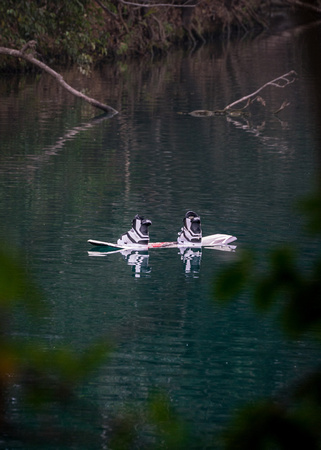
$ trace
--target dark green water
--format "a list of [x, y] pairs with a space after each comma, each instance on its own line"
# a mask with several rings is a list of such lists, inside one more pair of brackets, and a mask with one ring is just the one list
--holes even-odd
[[[211, 295], [211, 280], [244, 248], [254, 249], [263, 261], [267, 248], [285, 242], [298, 242], [307, 263], [314, 252], [314, 244], [301, 229], [302, 221], [293, 208], [294, 202], [313, 188], [317, 148], [314, 140], [313, 103], [309, 103], [308, 92], [311, 76], [304, 62], [304, 33], [293, 32], [223, 46], [219, 44], [201, 49], [192, 54], [175, 53], [158, 62], [139, 62], [102, 67], [87, 80], [75, 71], [65, 72], [66, 81], [120, 111], [116, 117], [93, 120], [97, 111], [66, 94], [47, 75], [22, 77], [0, 75], [0, 138], [0, 238], [23, 250], [38, 282], [44, 291], [52, 311], [36, 329], [27, 323], [18, 325], [15, 332], [26, 337], [40, 337], [50, 349], [66, 341], [80, 350], [102, 334], [117, 344], [113, 357], [83, 389], [83, 396], [99, 408], [102, 417], [129, 403], [143, 405], [153, 387], [164, 389], [175, 407], [205, 439], [219, 431], [242, 402], [277, 392], [316, 362], [316, 349], [309, 341], [289, 342], [282, 337], [272, 320], [259, 317], [253, 312], [245, 293], [240, 301], [226, 308], [219, 307]], [[203, 234], [226, 233], [238, 236], [236, 253], [203, 249], [199, 271], [187, 273], [178, 249], [150, 250], [147, 270], [139, 276], [120, 254], [97, 257], [89, 256], [87, 238], [114, 241], [130, 227], [133, 216], [139, 212], [154, 221], [149, 232], [153, 241], [175, 240], [187, 209], [194, 209], [201, 215]], [[197, 109], [220, 109], [289, 70], [295, 70], [299, 76], [297, 81], [284, 89], [268, 88], [261, 93], [267, 106], [254, 105], [251, 119], [217, 117], [199, 118], [184, 114]], [[276, 116], [272, 114], [286, 98], [292, 104]]]

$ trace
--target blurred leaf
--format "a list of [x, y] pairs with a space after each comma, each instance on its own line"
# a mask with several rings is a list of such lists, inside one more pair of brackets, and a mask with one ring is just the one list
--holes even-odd
[[93, 344], [88, 348], [86, 350], [83, 355], [81, 355], [79, 362], [79, 374], [83, 377], [87, 376], [91, 371], [97, 369], [110, 355], [114, 348], [114, 347], [108, 340], [102, 339], [97, 342]]
[[306, 227], [309, 232], [313, 234], [321, 234], [321, 196], [319, 192], [318, 192], [313, 195], [307, 197], [299, 202], [298, 203], [298, 207], [300, 211], [304, 213], [307, 219]]
[[[320, 407], [321, 405], [321, 371], [320, 367], [313, 372], [305, 376], [300, 382], [296, 384], [293, 395], [295, 399], [309, 399]], [[321, 421], [321, 414], [318, 419]], [[321, 427], [320, 430], [321, 432]]]
[[282, 323], [285, 330], [294, 338], [298, 337], [301, 333], [310, 332], [316, 335], [321, 334], [321, 279], [317, 281], [311, 280], [306, 280], [297, 286], [296, 290], [291, 291], [287, 302], [284, 306], [281, 316]]
[[109, 356], [112, 348], [108, 342], [102, 340], [88, 347], [85, 351], [80, 354], [66, 346], [47, 350], [39, 341], [26, 343], [22, 341], [2, 340], [0, 350], [0, 378], [6, 379], [12, 383], [17, 381], [21, 386], [21, 391], [28, 402], [35, 407], [45, 406], [52, 402], [66, 403], [74, 397], [74, 391], [78, 383], [85, 380], [94, 370], [101, 366], [102, 362]]
[[287, 247], [281, 247], [272, 251], [268, 259], [268, 266], [263, 275], [257, 275], [254, 285], [254, 302], [257, 307], [262, 310], [266, 310], [271, 307], [274, 300], [279, 296], [291, 292], [296, 289], [300, 282], [301, 277], [295, 265], [294, 255], [291, 248]]
[[0, 342], [0, 381], [1, 379], [5, 379], [7, 378], [14, 373], [15, 373], [17, 366], [17, 360], [16, 355], [11, 345], [3, 339], [1, 339]]
[[255, 406], [250, 406], [244, 409], [238, 414], [228, 430], [223, 437], [225, 450], [274, 450], [281, 449], [285, 450], [302, 449], [307, 449], [311, 450], [318, 449], [317, 439], [311, 432], [304, 422], [297, 419], [287, 412], [282, 406], [270, 401], [258, 402]]
[[151, 15], [154, 14], [156, 14], [154, 13], [158, 11], [157, 10], [152, 8], [151, 8], [145, 13], [144, 14], [144, 18], [146, 18]]
[[18, 301], [23, 301], [23, 303], [32, 314], [39, 312], [39, 309], [44, 307], [44, 302], [43, 302], [39, 291], [31, 280], [30, 276], [23, 265], [23, 258], [12, 251], [6, 250], [4, 244], [0, 244], [0, 307], [7, 309], [12, 307]]
[[276, 286], [274, 282], [269, 275], [257, 281], [254, 287], [254, 301], [257, 308], [262, 311], [265, 311], [272, 306], [273, 301], [276, 299], [277, 294], [276, 290]]
[[21, 361], [24, 361], [25, 366], [40, 373], [43, 372], [65, 382], [75, 383], [79, 380], [83, 379], [95, 369], [109, 356], [112, 347], [108, 342], [100, 341], [88, 347], [83, 353], [79, 353], [67, 346], [63, 346], [50, 350], [43, 349], [39, 343], [33, 343], [23, 347], [23, 355], [20, 354]]
[[123, 416], [119, 414], [112, 422], [111, 427], [112, 431], [108, 440], [109, 445], [107, 446], [111, 450], [122, 450], [134, 448], [139, 448], [133, 445], [137, 437], [136, 427], [137, 425], [137, 419], [133, 414], [128, 414]]
[[296, 267], [295, 262], [294, 264], [295, 259], [293, 250], [290, 247], [282, 246], [275, 249], [271, 252], [270, 260], [271, 272], [275, 280], [281, 285], [292, 285], [293, 282], [295, 282], [296, 278], [299, 274]]
[[182, 421], [174, 410], [167, 395], [159, 393], [151, 397], [149, 402], [148, 409], [151, 422], [156, 426], [156, 433], [158, 436], [157, 442], [154, 448], [163, 448], [176, 450], [177, 449], [188, 449], [189, 435], [186, 422]]
[[220, 271], [213, 285], [213, 293], [215, 300], [223, 301], [224, 302], [229, 301], [235, 298], [252, 278], [253, 267], [254, 263], [253, 254], [246, 252], [241, 252], [236, 262], [231, 263], [227, 268]]

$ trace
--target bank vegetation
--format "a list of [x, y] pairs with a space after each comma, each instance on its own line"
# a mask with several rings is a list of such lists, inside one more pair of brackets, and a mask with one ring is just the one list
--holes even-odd
[[[71, 0], [67, 2], [63, 0], [1, 0], [0, 5], [0, 46], [13, 49], [20, 50], [30, 41], [36, 41], [35, 56], [49, 64], [76, 64], [83, 70], [103, 61], [119, 58], [149, 55], [153, 57], [166, 51], [173, 46], [180, 45], [191, 47], [210, 41], [220, 36], [230, 37], [236, 34], [243, 35], [269, 29], [272, 20], [276, 13], [285, 15], [294, 8], [308, 9], [313, 17], [321, 16], [321, 2], [317, 2], [313, 5], [297, 0], [280, 1], [276, 0], [263, 1], [257, 0]], [[30, 70], [30, 66], [24, 60], [15, 60], [6, 56], [0, 56], [0, 70]]]

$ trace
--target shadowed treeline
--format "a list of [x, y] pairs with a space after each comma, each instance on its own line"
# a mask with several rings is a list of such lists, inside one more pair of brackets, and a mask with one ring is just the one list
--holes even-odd
[[[47, 1], [42, 4], [22, 0], [17, 4], [9, 0], [4, 0], [0, 7], [0, 14], [3, 18], [0, 46], [18, 50], [23, 48], [27, 41], [37, 41], [37, 50], [48, 63], [50, 59], [60, 64], [75, 63], [84, 71], [97, 62], [129, 56], [146, 56], [152, 57], [156, 54], [164, 53], [171, 47], [178, 44], [192, 48], [201, 43], [209, 42], [219, 35], [228, 36], [228, 38], [235, 33], [242, 35], [259, 32], [270, 27], [273, 11], [279, 9], [278, 3], [241, 0], [231, 0], [223, 2], [218, 0], [161, 2], [135, 2], [120, 0], [70, 0], [67, 5], [64, 1]], [[18, 60], [12, 60], [2, 56], [0, 63], [1, 69], [30, 70], [29, 66]], [[281, 9], [281, 15], [285, 10], [287, 15], [291, 10], [289, 6]]]
[[[302, 262], [303, 250], [297, 254], [287, 243], [269, 250], [266, 257], [267, 267], [265, 271], [260, 271], [255, 268], [255, 256], [250, 253], [245, 254], [229, 269], [219, 275], [214, 285], [215, 297], [220, 300], [235, 299], [246, 285], [249, 289], [254, 307], [263, 314], [276, 310], [278, 322], [285, 334], [296, 341], [306, 335], [313, 336], [320, 346], [321, 314], [320, 300], [321, 296], [321, 269], [320, 260], [321, 210], [320, 158], [321, 152], [321, 98], [318, 84], [321, 74], [321, 63], [317, 55], [320, 49], [320, 28], [308, 32], [302, 48], [303, 60], [314, 81], [307, 93], [311, 105], [316, 103], [314, 119], [315, 125], [314, 139], [318, 163], [315, 174], [315, 189], [308, 197], [300, 198], [300, 210], [305, 219], [305, 225], [316, 248], [312, 263], [308, 270], [303, 270]], [[321, 376], [320, 361], [317, 359], [312, 370], [302, 376], [270, 398], [261, 400], [245, 407], [236, 416], [224, 433], [224, 448], [231, 450], [276, 448], [284, 450], [298, 448], [320, 449], [321, 439], [320, 428], [321, 386]]]

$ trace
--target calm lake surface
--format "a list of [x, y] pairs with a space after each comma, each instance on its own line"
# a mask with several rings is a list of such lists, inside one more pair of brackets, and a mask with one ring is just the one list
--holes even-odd
[[[49, 349], [67, 342], [80, 351], [102, 335], [115, 344], [113, 356], [82, 389], [83, 398], [96, 406], [103, 418], [129, 404], [142, 407], [153, 389], [164, 390], [175, 408], [205, 441], [215, 437], [242, 403], [278, 392], [315, 364], [318, 353], [315, 345], [308, 340], [292, 342], [284, 339], [273, 320], [255, 315], [246, 294], [225, 309], [218, 305], [211, 293], [213, 279], [243, 249], [255, 250], [260, 265], [270, 247], [287, 242], [298, 242], [306, 264], [315, 252], [315, 245], [301, 228], [303, 221], [295, 212], [295, 202], [313, 188], [317, 151], [314, 136], [314, 104], [309, 101], [309, 88], [312, 78], [304, 59], [306, 34], [321, 30], [316, 27], [306, 31], [299, 28], [269, 36], [227, 44], [220, 42], [192, 52], [177, 51], [154, 63], [148, 60], [102, 66], [87, 79], [74, 69], [62, 73], [72, 86], [117, 109], [119, 114], [109, 119], [64, 91], [47, 75], [0, 75], [0, 199], [0, 239], [25, 252], [28, 265], [45, 294], [51, 309], [40, 324], [20, 323], [13, 332], [28, 339], [39, 337]], [[119, 253], [96, 257], [87, 253], [93, 248], [86, 242], [89, 238], [115, 242], [119, 236], [130, 228], [133, 217], [138, 213], [152, 220], [151, 241], [175, 240], [185, 213], [189, 208], [201, 215], [203, 234], [225, 233], [237, 236], [235, 253], [203, 249], [198, 266], [186, 264], [178, 249], [151, 250], [140, 259], [141, 266], [133, 264], [133, 259]], [[193, 117], [186, 113], [201, 109], [220, 109], [290, 70], [297, 71], [298, 79], [284, 89], [269, 87], [260, 93], [267, 105], [253, 104], [251, 118]], [[285, 99], [291, 104], [277, 115], [272, 114]]]

